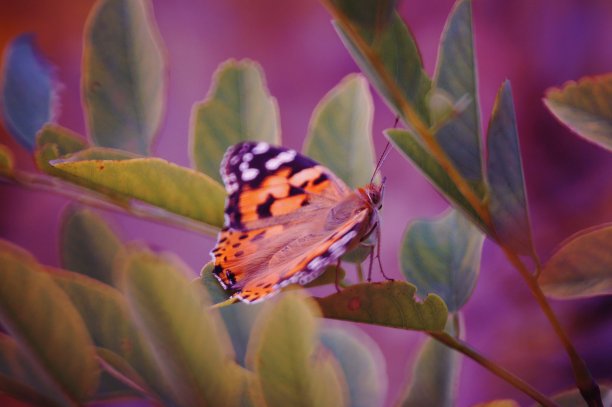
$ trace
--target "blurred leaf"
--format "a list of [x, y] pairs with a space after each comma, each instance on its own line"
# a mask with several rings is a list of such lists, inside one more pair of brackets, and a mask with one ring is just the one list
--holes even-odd
[[93, 345], [81, 318], [66, 295], [42, 269], [35, 259], [22, 249], [6, 241], [0, 240], [0, 321], [17, 342], [21, 350], [32, 360], [53, 389], [45, 392], [45, 396], [54, 400], [60, 404], [72, 405], [86, 401], [98, 386], [99, 372]]
[[[432, 338], [428, 338], [421, 347], [412, 370], [412, 380], [400, 404], [402, 406], [423, 406], [452, 407], [456, 404], [461, 358], [461, 354], [446, 346]], [[454, 337], [459, 336], [453, 319], [449, 319], [446, 329], [447, 333]]]
[[344, 396], [343, 392], [344, 382], [341, 371], [331, 355], [317, 353], [318, 325], [314, 303], [293, 291], [284, 294], [276, 301], [266, 301], [265, 308], [256, 321], [247, 356], [247, 363], [255, 374], [252, 389], [254, 399], [263, 401], [267, 407], [284, 406], [343, 406]]
[[377, 344], [372, 338], [354, 325], [343, 324], [341, 328], [332, 328], [324, 327], [321, 332], [321, 342], [337, 359], [343, 371], [347, 384], [350, 403], [348, 405], [352, 407], [362, 407], [379, 406], [384, 404], [387, 386], [387, 376], [384, 356]]
[[[429, 118], [426, 97], [431, 87], [431, 82], [423, 68], [420, 54], [416, 44], [411, 34], [401, 18], [396, 12], [392, 12], [386, 23], [375, 28], [368, 23], [364, 25], [362, 21], [353, 13], [354, 2], [346, 1], [326, 0], [324, 1], [334, 17], [334, 25], [341, 39], [359, 66], [386, 101], [399, 116], [410, 122], [409, 118], [405, 117], [401, 106], [405, 103], [410, 105], [424, 123], [429, 124]], [[380, 7], [378, 2], [372, 1], [366, 1], [358, 4], [362, 15], [376, 16]], [[401, 103], [397, 98], [403, 99]]]
[[501, 87], [497, 96], [490, 119], [487, 137], [488, 154], [487, 171], [490, 190], [489, 208], [496, 237], [499, 243], [508, 247], [520, 254], [528, 255], [534, 252], [531, 235], [529, 218], [516, 121], [510, 84], [507, 80]]
[[502, 399], [498, 400], [495, 400], [487, 402], [475, 404], [473, 407], [520, 407], [520, 403], [519, 405], [516, 401], [509, 399]]
[[316, 107], [310, 122], [308, 134], [303, 149], [303, 153], [329, 168], [351, 187], [355, 188], [367, 184], [373, 176], [375, 165], [375, 156], [372, 135], [373, 104], [366, 80], [360, 75], [353, 74], [346, 77], [323, 98]]
[[481, 232], [458, 212], [454, 210], [449, 210], [443, 215], [433, 220], [418, 220], [413, 222], [408, 226], [403, 241], [400, 256], [402, 270], [407, 280], [417, 286], [419, 296], [424, 297], [431, 292], [440, 296], [447, 305], [449, 312], [455, 312], [461, 309], [468, 300], [475, 286], [479, 272], [481, 254], [484, 236]]
[[[341, 258], [342, 261], [346, 261], [350, 263], [361, 263], [366, 260], [372, 251], [372, 246], [361, 244], [344, 254]], [[372, 237], [372, 235], [369, 236]], [[315, 280], [316, 281], [319, 279]]]
[[14, 166], [14, 158], [11, 150], [4, 145], [0, 144], [0, 174], [5, 174], [9, 175], [12, 173]]
[[209, 302], [203, 290], [194, 288], [182, 274], [187, 275], [187, 271], [170, 259], [144, 250], [131, 250], [123, 259], [121, 271], [123, 276], [122, 287], [133, 315], [153, 347], [158, 361], [164, 368], [163, 372], [171, 386], [176, 401], [182, 406], [217, 405], [231, 406], [237, 404], [239, 393], [235, 389], [244, 381], [244, 375], [232, 361], [234, 357], [230, 345], [230, 339], [223, 330], [214, 312], [206, 308]]
[[[553, 401], [561, 407], [587, 407], [587, 404], [578, 389], [571, 389], [558, 394], [553, 397]], [[612, 405], [612, 387], [604, 385], [599, 385], [600, 389], [603, 406], [608, 406]], [[505, 406], [498, 406], [501, 407], [507, 407]], [[515, 407], [513, 406], [507, 406], [510, 407]]]
[[84, 275], [60, 270], [55, 270], [50, 274], [54, 280], [66, 293], [81, 315], [96, 346], [111, 351], [128, 363], [160, 398], [167, 398], [169, 391], [161, 375], [160, 369], [155, 362], [150, 347], [136, 327], [129, 314], [125, 300], [116, 289]]
[[328, 2], [336, 8], [342, 10], [349, 20], [354, 22], [359, 26], [374, 30], [377, 32], [384, 28], [385, 25], [388, 24], [393, 15], [396, 6], [397, 0], [331, 0]]
[[87, 275], [109, 285], [113, 285], [113, 262], [122, 245], [121, 241], [109, 226], [104, 219], [91, 210], [75, 208], [74, 207], [64, 212], [62, 218], [60, 250], [62, 267]]
[[[226, 307], [222, 307], [218, 309], [232, 342], [236, 357], [237, 362], [245, 367], [245, 358], [249, 340], [253, 324], [262, 308], [262, 304], [245, 304], [239, 302]], [[203, 285], [213, 304], [219, 303], [227, 300], [232, 295], [224, 290], [212, 272], [214, 265], [210, 262], [202, 269], [200, 278], [196, 280], [198, 284]]]
[[612, 150], [612, 72], [602, 75], [582, 78], [579, 82], [570, 81], [561, 88], [551, 88], [547, 90], [544, 103], [555, 116], [560, 121], [582, 137], [608, 150]]
[[485, 223], [479, 216], [469, 203], [463, 196], [446, 172], [438, 163], [434, 157], [422, 146], [415, 135], [408, 130], [390, 129], [384, 131], [385, 136], [391, 141], [395, 148], [412, 161], [437, 189], [441, 193], [458, 208], [462, 210], [477, 225], [484, 231], [488, 230]]
[[37, 167], [42, 171], [52, 175], [57, 175], [57, 171], [48, 162], [54, 160], [62, 156], [80, 151], [84, 149], [88, 146], [86, 141], [75, 133], [66, 128], [53, 124], [47, 124], [37, 133], [36, 140], [36, 148], [34, 154]]
[[475, 192], [482, 198], [484, 194], [484, 185], [481, 160], [481, 142], [480, 119], [477, 88], [476, 83], [476, 71], [473, 41], [471, 0], [459, 0], [455, 4], [447, 22], [441, 39], [434, 83], [435, 88], [445, 91], [456, 102], [468, 96], [470, 102], [457, 116], [436, 132], [435, 137], [439, 144], [463, 177], [467, 179], [474, 187]]
[[428, 295], [423, 302], [419, 302], [415, 299], [416, 287], [405, 282], [393, 281], [394, 282], [357, 284], [348, 287], [339, 292], [323, 298], [315, 298], [320, 307], [325, 318], [337, 319], [412, 330], [435, 331], [443, 331], [447, 318], [447, 308], [442, 299], [434, 294]]
[[562, 299], [568, 299], [612, 294], [612, 224], [604, 224], [579, 232], [564, 242], [560, 246], [544, 266], [538, 281], [547, 296]]
[[53, 162], [54, 167], [66, 174], [80, 178], [97, 189], [101, 189], [105, 192], [142, 201], [166, 210], [210, 225], [219, 227], [223, 226], [224, 189], [212, 179], [201, 173], [168, 162], [157, 158], [139, 158], [119, 161], [107, 160], [77, 161], [65, 160]]
[[214, 76], [212, 87], [206, 100], [195, 105], [192, 112], [192, 124], [191, 155], [194, 167], [217, 181], [221, 182], [219, 170], [222, 158], [227, 148], [241, 141], [250, 140], [264, 141], [274, 144], [280, 144], [280, 121], [276, 99], [269, 94], [261, 68], [257, 63], [247, 60], [239, 61], [229, 60], [220, 66]]
[[33, 34], [22, 34], [14, 39], [8, 46], [5, 56], [1, 101], [4, 123], [12, 136], [24, 147], [30, 151], [34, 150], [36, 134], [45, 123], [55, 119], [57, 106], [57, 85], [54, 75], [54, 69], [35, 47]]
[[94, 397], [95, 400], [103, 400], [124, 397], [137, 397], [141, 398], [144, 396], [154, 397], [151, 391], [148, 391], [146, 383], [142, 378], [130, 365], [125, 359], [110, 350], [102, 348], [97, 348], [97, 354], [103, 368], [99, 387]]
[[40, 148], [47, 144], [53, 144], [57, 145], [58, 152], [60, 156], [86, 149], [88, 145], [87, 141], [82, 137], [76, 133], [66, 128], [56, 124], [48, 123], [43, 126], [36, 136], [36, 149]]
[[15, 340], [7, 335], [0, 333], [0, 393], [6, 393], [20, 400], [36, 405], [44, 405], [57, 406], [59, 404], [43, 395], [46, 385], [43, 378], [37, 373], [36, 368], [19, 348]]
[[85, 31], [85, 41], [83, 53], [83, 74], [82, 89], [87, 115], [87, 122], [90, 136], [96, 145], [123, 149], [144, 155], [149, 153], [151, 144], [163, 118], [166, 76], [166, 68], [159, 35], [149, 1], [145, 0], [101, 0], [90, 16]]

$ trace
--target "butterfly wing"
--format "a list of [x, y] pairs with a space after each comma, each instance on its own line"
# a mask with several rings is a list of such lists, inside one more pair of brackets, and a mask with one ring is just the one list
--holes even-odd
[[226, 224], [212, 253], [215, 262], [214, 273], [224, 287], [235, 292], [235, 296], [246, 302], [256, 301], [276, 291], [281, 286], [303, 279], [308, 275], [313, 279], [330, 263], [342, 255], [357, 234], [352, 228], [363, 223], [363, 218], [352, 216], [350, 207], [359, 205], [348, 187], [329, 170], [314, 161], [291, 150], [272, 146], [266, 143], [253, 143], [248, 142], [235, 145], [228, 150], [221, 165], [221, 171], [228, 195], [226, 206]]

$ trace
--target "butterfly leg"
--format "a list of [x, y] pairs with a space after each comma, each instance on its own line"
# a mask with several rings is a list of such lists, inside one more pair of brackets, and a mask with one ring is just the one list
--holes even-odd
[[341, 263], [341, 259], [339, 257], [336, 264], [335, 275], [335, 287], [337, 292], [339, 292], [341, 291], [339, 279], [340, 267]]
[[369, 262], [368, 273], [367, 282], [370, 283], [372, 279], [371, 277], [372, 275], [373, 264], [374, 256], [374, 246], [372, 246], [370, 251], [369, 258]]
[[376, 256], [379, 266], [381, 273], [386, 280], [389, 281], [394, 281], [394, 279], [387, 277], [387, 276], [384, 272], [382, 265], [380, 253], [381, 241], [381, 232], [379, 227], [376, 231], [377, 235], [376, 247], [377, 251]]

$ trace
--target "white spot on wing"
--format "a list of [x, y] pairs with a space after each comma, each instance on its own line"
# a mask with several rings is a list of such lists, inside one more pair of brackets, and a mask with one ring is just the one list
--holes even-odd
[[270, 147], [270, 146], [268, 143], [264, 142], [259, 142], [252, 150], [253, 154], [257, 154], [256, 155], [262, 154], [268, 151]]
[[249, 168], [243, 172], [242, 173], [241, 177], [243, 181], [250, 181], [257, 177], [258, 173], [259, 175], [259, 170], [258, 170], [255, 168]]
[[288, 150], [278, 154], [277, 156], [268, 160], [265, 164], [266, 169], [271, 170], [275, 170], [279, 168], [283, 163], [291, 162], [297, 155], [296, 151], [292, 150]]

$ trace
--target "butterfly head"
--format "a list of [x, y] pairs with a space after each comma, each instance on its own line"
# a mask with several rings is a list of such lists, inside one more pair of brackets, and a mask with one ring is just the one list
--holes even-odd
[[359, 192], [362, 198], [366, 203], [368, 207], [374, 210], [378, 210], [382, 209], [382, 202], [386, 177], [382, 177], [384, 178], [380, 184], [371, 183], [362, 188], [359, 188]]

